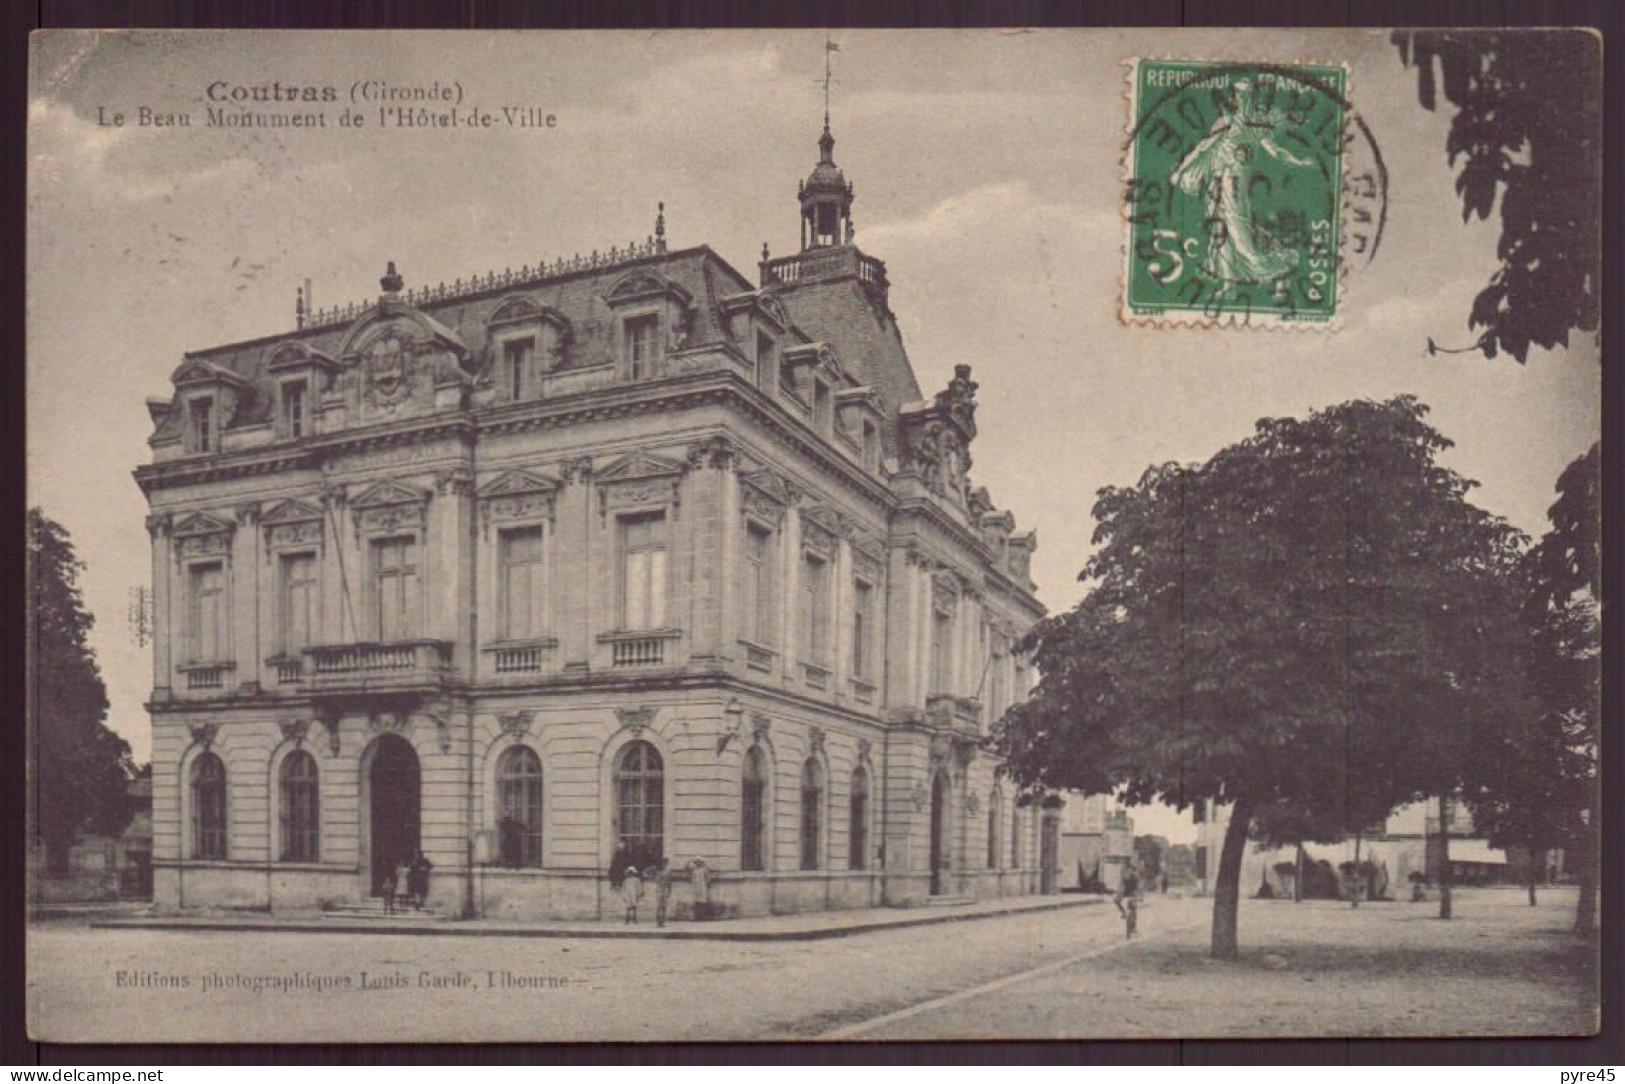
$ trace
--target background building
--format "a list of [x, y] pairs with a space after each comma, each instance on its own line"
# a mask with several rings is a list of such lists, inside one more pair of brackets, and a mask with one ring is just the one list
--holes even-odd
[[365, 900], [420, 850], [432, 864], [430, 905], [451, 913], [590, 917], [618, 910], [604, 875], [612, 859], [707, 864], [712, 900], [726, 912], [749, 914], [1038, 891], [1055, 880], [1055, 814], [1018, 805], [981, 740], [1032, 677], [1011, 646], [1041, 614], [1028, 567], [1037, 540], [969, 479], [977, 403], [968, 365], [931, 396], [918, 387], [890, 306], [886, 266], [854, 245], [853, 189], [835, 163], [827, 122], [816, 167], [800, 187], [801, 251], [761, 261], [754, 283], [706, 247], [668, 250], [662, 219], [644, 243], [410, 292], [392, 263], [375, 302], [310, 313], [301, 295], [294, 331], [187, 354], [168, 398], [151, 400], [153, 461], [135, 473], [149, 501], [155, 622], [153, 717], [153, 870], [160, 907], [309, 909]]

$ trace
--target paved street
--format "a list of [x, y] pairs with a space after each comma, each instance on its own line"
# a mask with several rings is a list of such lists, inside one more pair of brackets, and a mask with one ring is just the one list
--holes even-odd
[[1142, 914], [1142, 938], [1126, 946], [1114, 908], [1098, 906], [877, 932], [821, 941], [752, 943], [125, 930], [56, 921], [31, 930], [30, 989], [36, 1037], [70, 1041], [481, 1040], [721, 1040], [830, 1037], [850, 1039], [1130, 1035], [1532, 1033], [1584, 1030], [1591, 1011], [1587, 981], [1561, 932], [1574, 904], [1572, 892], [1550, 893], [1531, 911], [1516, 892], [1464, 893], [1459, 921], [1440, 924], [1429, 905], [1376, 904], [1355, 911], [1330, 903], [1244, 902], [1241, 963], [1217, 965], [1204, 957], [1209, 900], [1154, 899]]

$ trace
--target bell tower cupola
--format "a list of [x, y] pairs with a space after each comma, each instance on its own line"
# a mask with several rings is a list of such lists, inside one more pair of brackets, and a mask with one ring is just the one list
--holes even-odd
[[823, 132], [819, 140], [820, 158], [808, 178], [799, 184], [798, 193], [802, 222], [802, 251], [851, 244], [855, 233], [851, 211], [854, 196], [853, 188], [833, 159], [834, 140], [826, 111]]

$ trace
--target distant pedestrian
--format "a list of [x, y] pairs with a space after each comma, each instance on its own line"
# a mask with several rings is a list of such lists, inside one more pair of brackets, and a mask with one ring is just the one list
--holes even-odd
[[381, 891], [384, 907], [384, 914], [389, 915], [395, 912], [395, 901], [398, 884], [398, 872], [393, 862], [384, 873], [381, 882]]
[[1165, 872], [1160, 874], [1159, 881], [1160, 894], [1166, 894], [1168, 890], [1168, 885], [1169, 881], [1168, 876]]
[[696, 856], [688, 864], [690, 878], [694, 900], [694, 917], [700, 921], [712, 918], [709, 894], [709, 869], [703, 858]]
[[656, 912], [656, 927], [663, 927], [667, 916], [668, 908], [673, 888], [673, 874], [667, 859], [659, 858], [645, 875], [653, 878], [655, 886]]
[[1125, 920], [1126, 938], [1132, 939], [1136, 935], [1138, 903], [1139, 882], [1137, 873], [1131, 864], [1124, 868], [1114, 901]]
[[643, 889], [642, 878], [638, 869], [633, 865], [628, 865], [624, 870], [621, 889], [626, 908], [625, 915], [625, 924], [637, 924], [637, 912]]
[[622, 839], [619, 844], [611, 859], [609, 869], [609, 879], [612, 890], [621, 891], [623, 887], [625, 871], [633, 864], [631, 844], [628, 840]]
[[408, 890], [412, 898], [414, 907], [420, 909], [425, 905], [429, 884], [429, 876], [434, 864], [419, 849], [408, 868]]

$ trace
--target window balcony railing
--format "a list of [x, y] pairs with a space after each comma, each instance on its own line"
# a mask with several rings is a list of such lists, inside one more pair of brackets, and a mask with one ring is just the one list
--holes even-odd
[[808, 687], [818, 690], [823, 690], [828, 688], [831, 672], [829, 668], [821, 664], [803, 660], [801, 664], [802, 677], [803, 681]]
[[748, 640], [740, 640], [739, 644], [743, 648], [746, 665], [752, 669], [771, 673], [775, 667], [778, 653], [772, 649]]
[[233, 667], [228, 663], [208, 663], [206, 664], [192, 664], [183, 668], [186, 679], [186, 688], [191, 691], [220, 691], [226, 686], [226, 674]]
[[487, 646], [486, 650], [491, 660], [491, 669], [499, 678], [543, 673], [550, 665], [557, 640], [546, 639], [521, 642], [499, 643]]
[[625, 630], [602, 634], [599, 638], [600, 642], [608, 642], [611, 646], [611, 661], [614, 668], [636, 668], [657, 667], [671, 664], [673, 652], [668, 648], [668, 643], [676, 639], [680, 634], [679, 630], [664, 629], [660, 630]]
[[303, 684], [304, 678], [304, 664], [302, 659], [283, 656], [267, 660], [275, 683], [279, 686]]
[[308, 648], [305, 653], [310, 661], [309, 671], [313, 685], [319, 688], [362, 684], [371, 685], [408, 685], [438, 681], [448, 667], [451, 644], [435, 640], [414, 640], [385, 643], [359, 643]]

